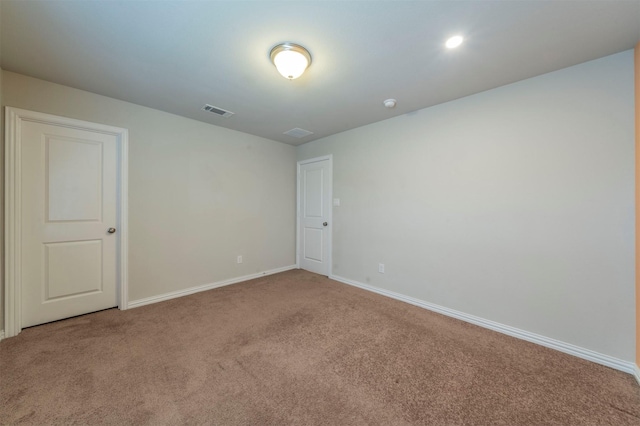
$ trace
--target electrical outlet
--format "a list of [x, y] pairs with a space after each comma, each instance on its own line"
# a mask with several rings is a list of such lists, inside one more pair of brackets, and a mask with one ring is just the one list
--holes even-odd
[[243, 259], [242, 255], [238, 255], [240, 256], [237, 256], [237, 263], [239, 264], [243, 263]]
[[380, 274], [381, 273], [385, 273], [385, 265], [381, 263], [380, 262], [378, 270]]

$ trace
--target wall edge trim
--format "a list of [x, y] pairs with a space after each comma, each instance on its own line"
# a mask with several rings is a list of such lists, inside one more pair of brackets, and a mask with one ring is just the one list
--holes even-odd
[[391, 291], [382, 289], [353, 280], [330, 274], [329, 278], [342, 283], [353, 286], [404, 302], [476, 325], [552, 349], [621, 371], [634, 375], [640, 385], [640, 371], [635, 363], [623, 360], [588, 349], [513, 327], [428, 302], [415, 298]]
[[209, 290], [258, 278], [283, 272], [297, 268], [296, 264], [283, 267], [243, 276], [215, 282], [207, 284], [196, 286], [181, 290], [174, 291], [158, 295], [132, 301], [129, 301], [128, 305], [128, 309], [144, 306], [185, 296], [200, 292]]

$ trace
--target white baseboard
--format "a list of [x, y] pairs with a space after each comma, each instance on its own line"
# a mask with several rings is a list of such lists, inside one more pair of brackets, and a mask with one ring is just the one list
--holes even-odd
[[257, 278], [291, 270], [297, 268], [296, 264], [288, 266], [258, 273], [202, 285], [159, 295], [128, 302], [128, 307], [129, 309], [164, 301], [188, 295], [221, 287]]
[[634, 375], [640, 384], [640, 371], [635, 363], [626, 361], [567, 343], [496, 322], [471, 315], [394, 292], [378, 288], [339, 276], [331, 275], [331, 279], [401, 301], [432, 311], [508, 335], [553, 349], [628, 373]]

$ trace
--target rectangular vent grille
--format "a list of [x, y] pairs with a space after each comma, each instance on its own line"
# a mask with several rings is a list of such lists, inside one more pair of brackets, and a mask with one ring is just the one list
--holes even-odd
[[209, 104], [205, 104], [202, 109], [203, 110], [226, 118], [231, 116], [235, 114], [234, 113]]
[[295, 128], [288, 131], [284, 132], [284, 134], [294, 137], [298, 138], [302, 138], [307, 136], [313, 134], [313, 132], [299, 128]]

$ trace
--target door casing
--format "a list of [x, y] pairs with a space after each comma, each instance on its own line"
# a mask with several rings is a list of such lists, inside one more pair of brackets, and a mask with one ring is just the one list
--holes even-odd
[[328, 190], [331, 203], [328, 210], [328, 218], [329, 226], [327, 238], [328, 250], [329, 254], [327, 262], [328, 262], [328, 276], [332, 277], [332, 240], [333, 220], [332, 216], [333, 206], [333, 159], [331, 154], [324, 156], [303, 160], [297, 162], [296, 187], [296, 197], [297, 201], [296, 206], [296, 265], [299, 270], [301, 266], [300, 258], [301, 254], [301, 241], [300, 228], [301, 200], [300, 171], [302, 165], [322, 161], [328, 160], [330, 183]]
[[4, 280], [4, 337], [12, 337], [20, 333], [22, 327], [21, 294], [22, 282], [21, 277], [22, 257], [22, 246], [20, 234], [21, 224], [21, 122], [30, 121], [113, 135], [117, 140], [117, 216], [118, 239], [116, 247], [118, 307], [122, 310], [128, 309], [128, 266], [127, 262], [128, 240], [128, 135], [127, 129], [110, 126], [10, 107], [6, 107], [5, 116], [5, 231], [4, 258], [5, 263]]

